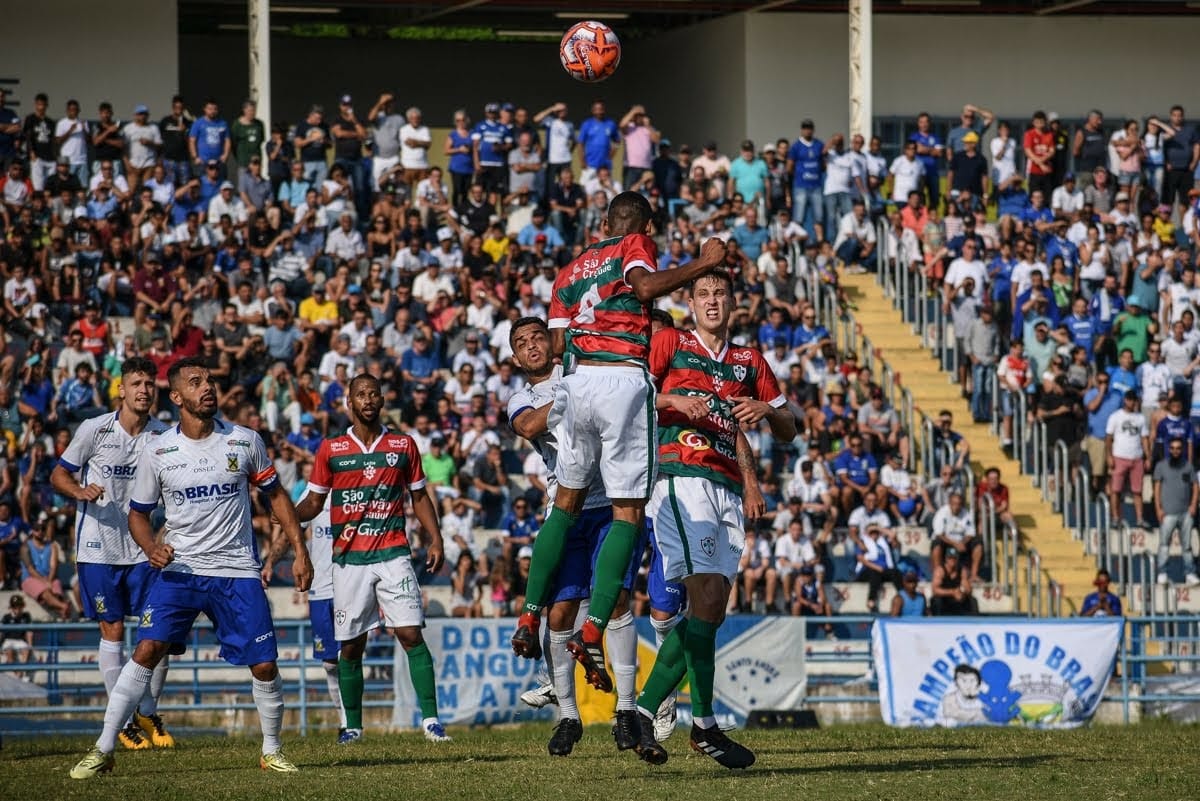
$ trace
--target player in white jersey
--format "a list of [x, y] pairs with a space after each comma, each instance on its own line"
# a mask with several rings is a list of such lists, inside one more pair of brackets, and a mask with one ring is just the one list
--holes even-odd
[[[146, 358], [132, 357], [122, 364], [119, 411], [83, 421], [50, 476], [55, 491], [77, 501], [76, 530], [77, 575], [84, 616], [98, 622], [101, 636], [96, 659], [107, 691], [110, 695], [126, 659], [123, 650], [125, 617], [140, 617], [148, 591], [158, 575], [129, 535], [127, 509], [136, 467], [146, 446], [169, 427], [149, 414], [155, 402], [155, 365]], [[156, 666], [147, 694], [118, 736], [125, 748], [174, 747], [174, 741], [157, 713], [157, 704], [165, 682], [169, 659], [165, 658]]]
[[[217, 420], [217, 389], [207, 366], [198, 358], [184, 358], [170, 368], [168, 378], [171, 401], [180, 407], [180, 424], [158, 436], [153, 449], [146, 449], [136, 472], [129, 508], [129, 533], [161, 574], [151, 589], [142, 613], [136, 650], [110, 693], [102, 734], [91, 751], [71, 771], [72, 778], [85, 779], [113, 770], [117, 733], [147, 688], [153, 669], [173, 645], [185, 643], [196, 617], [202, 612], [213, 622], [222, 657], [232, 664], [249, 666], [263, 735], [261, 768], [290, 773], [298, 770], [282, 753], [278, 736], [282, 727], [283, 705], [274, 627], [264, 590], [250, 508], [250, 484], [269, 496], [271, 509], [295, 551], [293, 571], [298, 591], [308, 591], [313, 570], [291, 500], [281, 487], [261, 437], [252, 430]], [[166, 532], [162, 544], [155, 541], [149, 515], [162, 500], [166, 510]]]
[[[346, 730], [346, 715], [339, 687], [338, 668], [339, 645], [334, 632], [333, 579], [332, 555], [333, 539], [330, 512], [331, 499], [327, 497], [323, 509], [310, 523], [307, 529], [310, 555], [313, 567], [313, 580], [308, 592], [310, 628], [312, 638], [313, 658], [321, 660], [325, 672], [330, 699], [339, 716], [339, 739]], [[286, 540], [278, 535], [267, 560], [267, 572], [271, 573], [273, 561], [286, 545]]]
[[[575, 665], [567, 650], [567, 642], [574, 630], [581, 602], [589, 598], [594, 557], [612, 524], [612, 509], [602, 481], [598, 478], [591, 485], [581, 513], [563, 543], [563, 554], [547, 599], [538, 599], [539, 606], [549, 599], [546, 657], [561, 715], [547, 749], [551, 755], [568, 756], [583, 733], [574, 691]], [[563, 371], [551, 361], [549, 331], [541, 318], [526, 317], [514, 322], [510, 332], [510, 342], [516, 363], [524, 371], [529, 382], [508, 400], [509, 421], [516, 433], [530, 441], [546, 463], [550, 473], [546, 490], [552, 504], [557, 487], [554, 472], [557, 455], [557, 442], [547, 423]], [[627, 601], [645, 548], [644, 541], [635, 549], [614, 614], [607, 628], [611, 664], [616, 677], [617, 701], [616, 722], [613, 732], [619, 751], [634, 748], [640, 728], [636, 710], [636, 667], [637, 635]], [[540, 648], [524, 655], [537, 658]]]

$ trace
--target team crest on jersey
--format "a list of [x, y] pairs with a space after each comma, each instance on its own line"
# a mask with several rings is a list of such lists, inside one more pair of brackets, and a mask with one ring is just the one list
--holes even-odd
[[735, 364], [732, 369], [735, 378], [740, 382], [745, 380], [747, 373], [747, 369], [745, 365], [739, 364]]
[[394, 467], [398, 464], [399, 456], [397, 453], [391, 452], [386, 453], [386, 461], [389, 467]]
[[238, 472], [240, 467], [239, 458], [238, 454], [235, 452], [226, 452], [227, 464], [227, 471], [232, 472]]
[[368, 480], [373, 480], [376, 473], [376, 469], [374, 465], [369, 464], [364, 467], [363, 472], [364, 477]]
[[711, 557], [715, 554], [716, 544], [715, 539], [711, 536], [706, 536], [701, 539], [700, 545], [702, 550], [707, 556]]
[[319, 652], [324, 650], [323, 638], [319, 636], [314, 636], [314, 649]]
[[338, 625], [341, 626], [345, 624], [347, 617], [347, 613], [343, 610], [337, 610], [335, 613], [335, 620]]
[[96, 594], [93, 600], [95, 609], [97, 614], [105, 614], [107, 610], [105, 596], [101, 594]]
[[143, 611], [139, 625], [142, 627], [147, 627], [152, 625], [152, 618], [153, 610], [150, 606]]

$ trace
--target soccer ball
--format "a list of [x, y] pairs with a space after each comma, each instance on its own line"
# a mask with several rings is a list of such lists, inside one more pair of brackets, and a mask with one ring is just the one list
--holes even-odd
[[573, 79], [584, 82], [599, 82], [611, 76], [619, 65], [621, 54], [621, 45], [614, 31], [606, 24], [595, 21], [582, 21], [572, 26], [564, 35], [560, 44], [560, 59], [563, 67]]

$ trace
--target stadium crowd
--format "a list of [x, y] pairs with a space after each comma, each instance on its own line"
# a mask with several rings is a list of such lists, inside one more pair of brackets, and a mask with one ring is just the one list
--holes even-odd
[[[874, 269], [879, 249], [925, 274], [954, 322], [964, 386], [977, 419], [991, 417], [991, 374], [1001, 389], [1006, 440], [1020, 408], [1043, 420], [1100, 483], [1110, 472], [1113, 503], [1131, 488], [1136, 521], [1190, 533], [1197, 494], [1179, 501], [1200, 431], [1200, 332], [1195, 327], [1199, 135], [1180, 109], [1109, 129], [1098, 111], [1073, 133], [1052, 113], [1010, 124], [971, 104], [943, 138], [923, 113], [898, 157], [886, 160], [879, 137], [817, 136], [809, 119], [794, 137], [722, 154], [717, 142], [675, 146], [637, 105], [615, 120], [599, 100], [578, 123], [562, 102], [541, 110], [489, 102], [478, 121], [457, 110], [448, 133], [435, 139], [417, 107], [401, 111], [390, 93], [364, 104], [345, 94], [330, 112], [315, 104], [295, 124], [264, 127], [250, 101], [229, 121], [211, 99], [193, 111], [177, 96], [161, 118], [139, 104], [128, 121], [103, 102], [92, 120], [70, 99], [58, 119], [42, 94], [22, 120], [0, 92], [0, 267], [5, 348], [0, 364], [0, 532], [6, 589], [17, 585], [54, 615], [71, 616], [72, 501], [54, 492], [48, 477], [79, 421], [107, 413], [120, 392], [122, 359], [141, 354], [157, 364], [160, 388], [177, 359], [201, 355], [218, 381], [223, 414], [264, 434], [282, 482], [300, 498], [319, 442], [348, 426], [343, 401], [350, 378], [365, 370], [384, 382], [388, 423], [415, 436], [440, 510], [450, 558], [440, 580], [452, 584], [455, 615], [504, 614], [520, 608], [531, 543], [546, 505], [545, 466], [505, 422], [506, 402], [524, 381], [512, 364], [508, 331], [521, 316], [545, 316], [555, 272], [600, 236], [606, 204], [623, 188], [643, 193], [655, 209], [661, 270], [686, 264], [709, 236], [725, 239], [736, 293], [735, 340], [761, 346], [800, 424], [795, 442], [774, 442], [766, 428], [746, 432], [759, 460], [768, 513], [749, 535], [730, 609], [819, 615], [831, 612], [826, 586], [836, 579], [868, 582], [872, 611], [882, 585], [896, 586], [893, 614], [972, 613], [971, 587], [989, 578], [974, 498], [965, 497], [969, 447], [943, 411], [934, 434], [949, 445], [930, 477], [906, 471], [910, 441], [871, 370], [834, 346], [824, 296], [839, 300], [838, 272]], [[659, 325], [688, 326], [687, 306], [681, 291], [658, 303]], [[910, 558], [897, 533], [917, 525], [929, 531], [930, 558]], [[1004, 522], [1012, 521], [999, 471], [989, 470], [976, 491], [991, 493]], [[1153, 471], [1155, 503], [1143, 510], [1140, 489], [1146, 471]], [[167, 392], [159, 392], [157, 415], [175, 419]], [[270, 518], [259, 500], [255, 524], [266, 538]], [[928, 605], [915, 586], [930, 579]]]

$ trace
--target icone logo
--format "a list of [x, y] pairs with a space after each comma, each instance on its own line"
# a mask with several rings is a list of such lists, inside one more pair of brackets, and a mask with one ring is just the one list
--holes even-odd
[[172, 492], [172, 499], [176, 505], [181, 505], [187, 500], [202, 500], [213, 498], [227, 497], [238, 493], [240, 488], [238, 482], [229, 482], [187, 487], [181, 491], [177, 490]]
[[709, 440], [702, 434], [694, 430], [685, 430], [680, 433], [677, 439], [678, 443], [694, 450], [706, 450], [712, 448]]

